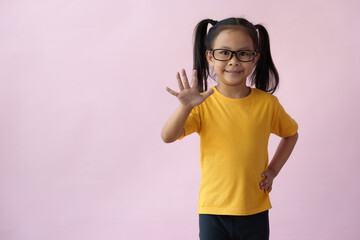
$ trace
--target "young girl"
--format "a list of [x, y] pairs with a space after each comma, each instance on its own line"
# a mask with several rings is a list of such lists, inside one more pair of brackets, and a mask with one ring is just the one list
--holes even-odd
[[[203, 20], [197, 26], [195, 31], [193, 80], [191, 87], [184, 70], [176, 74], [179, 88], [178, 92], [168, 88], [167, 91], [178, 98], [181, 103], [163, 127], [161, 135], [164, 142], [169, 143], [195, 132], [200, 135], [201, 169], [201, 181], [198, 206], [200, 233], [200, 240], [229, 240], [238, 239], [259, 240], [269, 239], [269, 228], [268, 211], [271, 207], [269, 193], [272, 189], [273, 181], [289, 157], [297, 141], [297, 123], [286, 113], [276, 97], [272, 95], [278, 86], [279, 78], [271, 57], [268, 33], [262, 25], [254, 25], [245, 19], [241, 18], [228, 18], [218, 22], [210, 19]], [[267, 150], [269, 137], [272, 132], [282, 138], [272, 161], [268, 165], [268, 154]], [[207, 77], [214, 71], [218, 85], [207, 91]], [[251, 88], [246, 85], [248, 75], [256, 88]], [[213, 25], [207, 33], [208, 24]]]

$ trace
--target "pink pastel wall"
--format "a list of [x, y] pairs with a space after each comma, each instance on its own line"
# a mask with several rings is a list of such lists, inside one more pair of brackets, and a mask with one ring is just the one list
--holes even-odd
[[[232, 16], [246, 17], [254, 23], [262, 23], [270, 33], [273, 57], [281, 77], [280, 89], [276, 94], [285, 108], [299, 123], [299, 140], [291, 158], [275, 181], [271, 197], [274, 208], [270, 211], [271, 239], [284, 240], [352, 240], [359, 239], [360, 193], [359, 183], [360, 155], [359, 139], [360, 127], [360, 79], [359, 74], [360, 52], [359, 14], [360, 2], [356, 0], [304, 1], [284, 1], [237, 0], [219, 1], [209, 0], [177, 2], [164, 0], [146, 1], [86, 0], [1, 0], [0, 5], [0, 240], [77, 240], [198, 239], [197, 202], [200, 178], [199, 161], [199, 138], [194, 134], [180, 142], [166, 144], [161, 141], [160, 131], [166, 119], [177, 106], [177, 100], [165, 91], [165, 86], [176, 87], [175, 72], [182, 68], [192, 71], [192, 34], [196, 23], [204, 18], [222, 19]], [[271, 136], [269, 151], [274, 152], [279, 139]]]

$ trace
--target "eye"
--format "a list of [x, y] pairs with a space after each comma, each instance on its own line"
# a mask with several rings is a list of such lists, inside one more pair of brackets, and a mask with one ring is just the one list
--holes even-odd
[[230, 54], [230, 52], [225, 50], [221, 50], [220, 49], [219, 54], [224, 55], [225, 55], [225, 56]]
[[248, 56], [249, 54], [249, 52], [243, 51], [242, 51], [238, 53], [240, 57], [241, 56]]

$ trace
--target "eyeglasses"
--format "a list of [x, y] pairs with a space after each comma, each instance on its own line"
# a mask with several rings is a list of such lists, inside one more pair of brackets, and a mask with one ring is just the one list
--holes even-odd
[[215, 50], [210, 50], [214, 58], [219, 61], [227, 61], [232, 59], [234, 53], [236, 55], [237, 59], [241, 62], [250, 62], [254, 60], [258, 53], [257, 51], [249, 50], [243, 50], [233, 51], [226, 49], [213, 49]]

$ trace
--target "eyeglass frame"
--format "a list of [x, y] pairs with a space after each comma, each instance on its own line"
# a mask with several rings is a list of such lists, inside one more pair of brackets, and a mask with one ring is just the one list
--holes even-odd
[[[227, 49], [210, 49], [210, 51], [215, 60], [220, 61], [228, 61], [232, 59], [234, 54], [235, 54], [236, 57], [238, 61], [243, 62], [250, 62], [254, 61], [254, 60], [258, 54], [258, 51], [254, 50], [240, 50], [234, 51]], [[217, 50], [223, 50], [231, 52], [230, 58], [226, 60], [220, 60], [215, 57], [214, 52], [215, 51]], [[249, 51], [254, 53], [253, 59], [252, 59], [248, 61], [244, 61], [240, 60], [237, 54], [238, 52], [242, 52], [243, 51]]]

